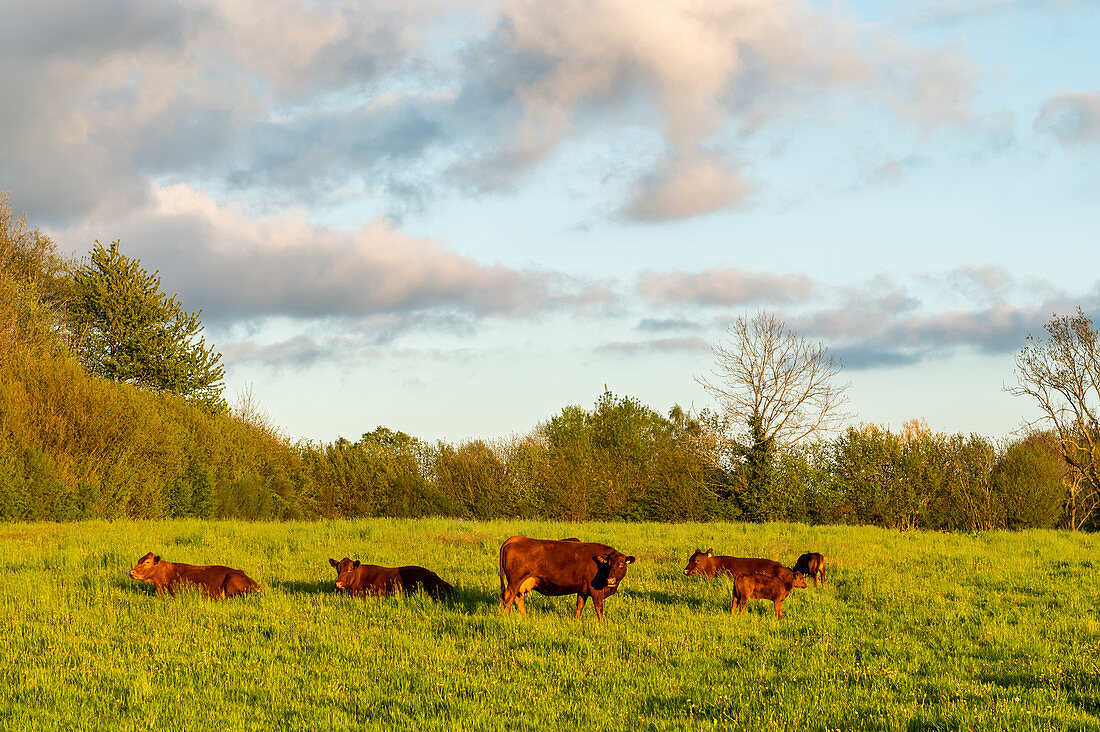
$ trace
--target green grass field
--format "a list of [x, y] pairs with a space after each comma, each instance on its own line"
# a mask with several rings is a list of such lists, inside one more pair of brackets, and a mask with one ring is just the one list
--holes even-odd
[[[978, 729], [1100, 729], [1100, 536], [1045, 532], [956, 535], [894, 532], [871, 528], [788, 525], [479, 523], [439, 519], [260, 524], [185, 521], [0, 525], [0, 726], [6, 729], [180, 729], [219, 727], [250, 729], [426, 728], [431, 729]], [[607, 622], [598, 625], [590, 603], [581, 622], [573, 621], [574, 598], [529, 597], [529, 620], [498, 609], [497, 553], [502, 540], [515, 534], [600, 541], [637, 556], [618, 594], [607, 600]], [[730, 616], [731, 585], [683, 576], [687, 557], [696, 547], [739, 556], [765, 556], [791, 564], [805, 550], [827, 555], [828, 584], [794, 591], [778, 621], [769, 602], [753, 602], [744, 616]], [[440, 605], [421, 597], [363, 600], [337, 595], [327, 558], [347, 555], [383, 565], [422, 564], [457, 586], [457, 599]], [[148, 550], [170, 561], [238, 566], [264, 585], [265, 593], [213, 603], [193, 594], [159, 599], [150, 585], [130, 580], [128, 570]]]

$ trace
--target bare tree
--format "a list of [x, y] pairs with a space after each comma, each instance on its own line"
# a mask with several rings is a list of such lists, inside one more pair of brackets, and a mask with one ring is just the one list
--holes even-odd
[[1054, 426], [1063, 458], [1070, 467], [1067, 483], [1066, 524], [1073, 531], [1085, 526], [1100, 510], [1100, 424], [1097, 416], [1100, 405], [1100, 343], [1091, 319], [1078, 307], [1075, 315], [1053, 316], [1045, 327], [1049, 334], [1049, 339], [1037, 339], [1029, 334], [1026, 345], [1015, 357], [1018, 385], [1006, 389], [1011, 393], [1035, 398], [1042, 413], [1036, 422]]
[[838, 427], [852, 415], [841, 410], [847, 401], [845, 393], [850, 384], [836, 385], [835, 380], [843, 367], [823, 344], [809, 341], [787, 328], [783, 320], [773, 314], [761, 312], [750, 320], [740, 317], [727, 328], [729, 342], [713, 346], [716, 361], [711, 378], [697, 376], [696, 381], [715, 399], [721, 412], [727, 446], [746, 445], [768, 445], [768, 452], [781, 452], [802, 440]]
[[252, 382], [246, 382], [236, 394], [236, 402], [231, 411], [232, 415], [241, 422], [271, 433], [277, 432], [273, 419], [269, 412], [263, 407], [254, 391], [254, 386]]

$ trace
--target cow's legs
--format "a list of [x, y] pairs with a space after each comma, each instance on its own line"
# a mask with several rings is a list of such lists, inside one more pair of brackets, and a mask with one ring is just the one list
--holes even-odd
[[604, 620], [603, 605], [603, 599], [598, 596], [594, 596], [593, 601], [598, 620], [601, 622]]
[[782, 600], [775, 600], [773, 602], [776, 612], [776, 617], [781, 619], [783, 617], [782, 612]]
[[523, 617], [528, 617], [525, 608], [525, 592], [519, 592], [515, 597], [516, 605]]
[[577, 600], [577, 605], [575, 615], [575, 619], [580, 619], [586, 602], [586, 597], [582, 594], [578, 593]]
[[510, 584], [502, 593], [502, 603], [505, 615], [510, 615], [511, 608], [516, 599], [516, 595]]

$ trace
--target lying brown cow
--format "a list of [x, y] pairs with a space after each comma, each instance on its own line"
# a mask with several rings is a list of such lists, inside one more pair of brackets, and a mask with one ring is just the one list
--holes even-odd
[[793, 588], [807, 588], [804, 577], [799, 573], [794, 573], [790, 580], [772, 576], [754, 575], [738, 575], [734, 582], [734, 600], [731, 606], [731, 615], [735, 606], [739, 607], [739, 611], [742, 615], [749, 599], [773, 600], [777, 618], [782, 618], [782, 603], [789, 595]]
[[550, 596], [577, 594], [576, 620], [580, 618], [587, 599], [591, 597], [599, 620], [603, 621], [603, 604], [605, 599], [616, 592], [629, 566], [636, 557], [624, 555], [608, 545], [579, 541], [573, 538], [562, 540], [544, 540], [514, 535], [501, 546], [499, 570], [502, 602], [506, 614], [510, 614], [512, 603], [526, 617], [524, 598], [531, 590]]
[[346, 557], [338, 562], [330, 557], [329, 562], [337, 571], [336, 589], [349, 591], [353, 596], [372, 596], [377, 597], [421, 591], [434, 599], [439, 600], [452, 596], [454, 588], [433, 572], [425, 568], [417, 566], [406, 566], [394, 568], [363, 564], [358, 560], [352, 560]]
[[709, 579], [722, 575], [733, 577], [745, 574], [771, 576], [789, 580], [793, 575], [792, 571], [781, 564], [771, 560], [756, 558], [739, 558], [727, 556], [713, 556], [713, 548], [704, 553], [698, 548], [690, 557], [684, 573], [689, 576], [704, 576]]
[[207, 597], [214, 599], [224, 599], [250, 592], [263, 590], [261, 586], [246, 575], [243, 571], [219, 565], [204, 566], [162, 561], [160, 557], [149, 552], [140, 559], [137, 564], [130, 572], [131, 578], [152, 583], [156, 588], [158, 595], [166, 591], [171, 596], [175, 596], [175, 590], [188, 585], [200, 588]]
[[820, 576], [820, 582], [825, 583], [824, 560], [823, 555], [815, 552], [801, 555], [794, 566], [793, 571], [813, 578], [816, 587]]

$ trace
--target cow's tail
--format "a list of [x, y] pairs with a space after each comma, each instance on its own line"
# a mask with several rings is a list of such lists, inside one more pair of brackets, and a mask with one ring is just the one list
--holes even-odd
[[498, 571], [500, 584], [500, 601], [502, 605], [504, 603], [507, 587], [507, 583], [505, 575], [505, 551], [512, 539], [507, 539], [502, 545], [500, 550]]

